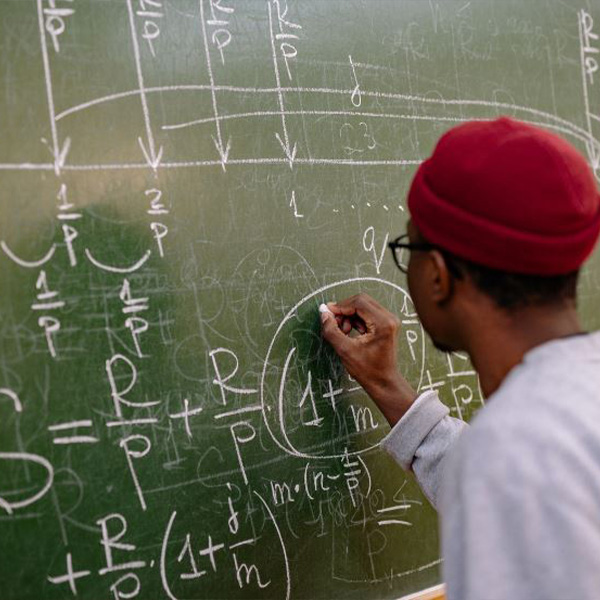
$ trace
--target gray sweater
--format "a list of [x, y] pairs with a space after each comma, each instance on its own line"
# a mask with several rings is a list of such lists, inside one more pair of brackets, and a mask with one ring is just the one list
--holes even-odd
[[449, 600], [600, 600], [600, 332], [549, 341], [532, 349], [509, 373], [498, 390], [492, 394], [469, 426], [451, 417], [434, 390], [421, 394], [381, 444], [407, 470], [412, 469], [425, 495], [440, 512], [443, 570]]

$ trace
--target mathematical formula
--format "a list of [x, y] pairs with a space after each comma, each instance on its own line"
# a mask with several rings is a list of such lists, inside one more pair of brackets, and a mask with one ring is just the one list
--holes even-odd
[[[479, 46], [475, 42], [470, 2], [450, 19], [438, 3], [391, 30], [363, 5], [360, 21], [376, 20], [382, 46], [399, 58], [408, 85], [394, 85], [399, 73], [362, 51], [343, 19], [319, 38], [321, 8], [289, 0], [122, 0], [101, 8], [76, 0], [23, 0], [19, 15], [33, 23], [26, 61], [35, 61], [41, 94], [42, 127], [35, 134], [36, 159], [0, 157], [6, 190], [18, 190], [0, 221], [0, 409], [4, 418], [0, 448], [0, 531], [5, 555], [30, 553], [39, 537], [38, 563], [0, 572], [0, 596], [152, 598], [263, 598], [330, 597], [337, 586], [363, 584], [391, 597], [435, 578], [440, 558], [434, 539], [435, 515], [409, 478], [380, 453], [379, 443], [389, 430], [381, 415], [321, 338], [317, 305], [366, 289], [402, 319], [398, 360], [406, 377], [420, 392], [438, 389], [455, 417], [467, 419], [484, 403], [476, 375], [464, 354], [434, 355], [409, 294], [407, 282], [386, 257], [388, 241], [404, 232], [407, 216], [403, 189], [385, 186], [386, 178], [406, 185], [430, 144], [443, 129], [466, 120], [508, 113], [563, 134], [584, 150], [600, 178], [598, 83], [600, 36], [592, 11], [581, 8], [569, 22], [571, 45], [559, 50], [580, 86], [583, 123], [543, 106], [517, 102], [497, 86], [490, 97], [461, 96], [460, 85], [438, 91], [436, 79], [424, 76], [420, 93], [412, 88], [414, 66], [432, 63], [433, 39], [448, 40], [468, 65], [491, 59], [498, 30], [523, 37], [524, 56], [537, 57], [528, 45], [537, 27], [516, 17], [494, 25]], [[89, 87], [95, 73], [104, 83]]]

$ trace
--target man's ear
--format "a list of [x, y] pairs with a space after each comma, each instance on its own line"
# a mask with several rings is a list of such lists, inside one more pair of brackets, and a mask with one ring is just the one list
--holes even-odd
[[428, 268], [426, 273], [429, 280], [431, 299], [438, 304], [444, 304], [452, 297], [454, 290], [454, 280], [448, 269], [444, 256], [437, 250], [432, 250], [427, 253]]

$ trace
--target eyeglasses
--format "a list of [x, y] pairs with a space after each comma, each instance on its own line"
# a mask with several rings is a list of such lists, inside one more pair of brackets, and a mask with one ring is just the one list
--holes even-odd
[[404, 250], [417, 251], [427, 251], [437, 248], [433, 245], [428, 243], [412, 243], [405, 241], [409, 239], [408, 233], [403, 235], [388, 243], [388, 246], [392, 252], [395, 263], [399, 270], [405, 274], [407, 274], [408, 270], [403, 261]]

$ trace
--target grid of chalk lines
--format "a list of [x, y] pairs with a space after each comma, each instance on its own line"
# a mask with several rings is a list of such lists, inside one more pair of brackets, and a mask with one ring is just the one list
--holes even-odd
[[[408, 114], [365, 111], [367, 100], [378, 99], [431, 108], [489, 111], [491, 117], [501, 111], [561, 133], [583, 147], [596, 174], [600, 164], [600, 145], [593, 133], [600, 119], [593, 107], [600, 44], [592, 15], [584, 9], [576, 11], [572, 28], [578, 33], [583, 126], [534, 107], [486, 100], [445, 98], [379, 91], [361, 83], [361, 74], [377, 66], [347, 57], [348, 86], [340, 88], [298, 86], [293, 75], [307, 31], [295, 12], [295, 3], [282, 0], [252, 1], [253, 7], [261, 6], [264, 12], [265, 36], [271, 51], [272, 87], [240, 87], [218, 84], [216, 64], [223, 64], [235, 41], [232, 24], [241, 10], [239, 1], [197, 0], [195, 17], [200, 30], [208, 83], [158, 87], [146, 85], [148, 58], [157, 54], [171, 0], [122, 0], [137, 81], [135, 88], [106, 95], [69, 107], [56, 106], [54, 88], [58, 77], [56, 71], [70, 29], [76, 27], [78, 14], [90, 6], [73, 0], [21, 0], [21, 8], [26, 2], [36, 16], [49, 135], [43, 139], [51, 158], [46, 162], [0, 163], [0, 171], [43, 171], [55, 179], [59, 202], [57, 218], [71, 267], [76, 265], [77, 220], [82, 216], [69, 198], [66, 175], [74, 171], [90, 172], [118, 170], [147, 170], [157, 177], [162, 170], [220, 167], [224, 172], [238, 165], [288, 165], [291, 171], [306, 165], [345, 165], [352, 167], [418, 165], [421, 159], [366, 160], [355, 157], [313, 157], [304, 155], [288, 126], [291, 118], [335, 117], [458, 123], [469, 117], [431, 115], [413, 110]], [[71, 152], [71, 138], [61, 133], [61, 125], [72, 115], [128, 97], [138, 98], [143, 127], [138, 138], [139, 161], [130, 163], [78, 164]], [[149, 323], [142, 317], [148, 299], [136, 297], [126, 278], [142, 269], [153, 252], [163, 256], [168, 227], [160, 220], [168, 214], [158, 182], [150, 191], [150, 211], [155, 247], [128, 264], [106, 264], [85, 248], [85, 259], [99, 270], [124, 276], [121, 297], [137, 356], [141, 358], [140, 340]], [[131, 552], [136, 546], [126, 540], [127, 519], [116, 512], [97, 521], [107, 565], [98, 574], [117, 574], [108, 589], [112, 598], [132, 598], [141, 593], [140, 569], [154, 566], [155, 561], [134, 560], [118, 563], [117, 552]], [[45, 273], [59, 245], [54, 243], [43, 257], [22, 257], [4, 238], [0, 244], [4, 258], [20, 268], [36, 270], [38, 294], [31, 308], [35, 313], [51, 358], [57, 359], [56, 337], [60, 331], [59, 311], [65, 306]], [[52, 492], [55, 469], [46, 457], [23, 450], [0, 453], [0, 460], [25, 464], [44, 473], [40, 483], [23, 494], [0, 496], [0, 509], [7, 518], [17, 518], [32, 509]], [[225, 132], [229, 120], [264, 117], [277, 118], [278, 126], [273, 132], [278, 154], [268, 157], [236, 158], [234, 141]], [[175, 124], [159, 124], [149, 107], [148, 97], [185, 90], [203, 92], [209, 99], [210, 116]], [[156, 133], [160, 129], [162, 135], [200, 125], [210, 128], [214, 154], [201, 160], [170, 161]], [[152, 418], [129, 419], [134, 432], [121, 440], [141, 510], [147, 510], [146, 499], [136, 475], [135, 462], [150, 450], [149, 439], [134, 428], [151, 423]], [[48, 425], [55, 446], [98, 443], [99, 439], [90, 432], [92, 421], [82, 419]], [[220, 104], [223, 94], [267, 94], [277, 99], [277, 110], [234, 113], [222, 112]], [[61, 570], [47, 574], [47, 582], [76, 597], [81, 581], [92, 572], [75, 564], [73, 553], [66, 551]], [[282, 557], [282, 597], [291, 597], [293, 576], [285, 540], [272, 506], [258, 491], [252, 491], [276, 534]], [[240, 589], [251, 583], [262, 590], [270, 585], [256, 566], [239, 561], [235, 549], [257, 542], [252, 539], [240, 539], [226, 548], [233, 555], [235, 576]], [[347, 110], [286, 110], [287, 94], [340, 97], [347, 100]], [[195, 558], [188, 533], [177, 561], [189, 560], [188, 580], [206, 575], [196, 562], [206, 556], [215, 571], [215, 556], [226, 547], [209, 539]], [[165, 564], [169, 537], [178, 515], [173, 509], [166, 523], [157, 564], [165, 597], [175, 598]], [[132, 361], [120, 354], [106, 363], [115, 405], [115, 426], [122, 425], [125, 392], [111, 374], [110, 367], [120, 361], [132, 365]], [[0, 386], [0, 398], [7, 401], [3, 409], [19, 414], [26, 408], [16, 388]], [[169, 417], [183, 420], [188, 435], [190, 418], [200, 413], [185, 401], [181, 412]], [[256, 393], [227, 385], [212, 354], [213, 363], [222, 392]], [[346, 467], [369, 470], [360, 458], [346, 456]], [[231, 495], [228, 499], [230, 532], [238, 531]], [[276, 443], [287, 453], [301, 457], [305, 454], [273, 436]], [[399, 506], [382, 508], [381, 524], [402, 523], [400, 519], [386, 518], [385, 513]], [[398, 577], [437, 565], [439, 560], [393, 576]], [[298, 220], [303, 217], [292, 194], [290, 206]], [[234, 441], [236, 453], [244, 440], [242, 431]], [[254, 412], [262, 407], [251, 406], [232, 413]], [[379, 272], [373, 240], [364, 250], [372, 251]], [[60, 522], [63, 540], [68, 545], [64, 522]], [[376, 277], [357, 279], [390, 284]], [[371, 148], [367, 127], [364, 142]], [[249, 484], [239, 458], [245, 485]], [[330, 288], [325, 285], [310, 296]], [[279, 487], [280, 496], [290, 491]], [[0, 12], [10, 10], [10, 2]]]

